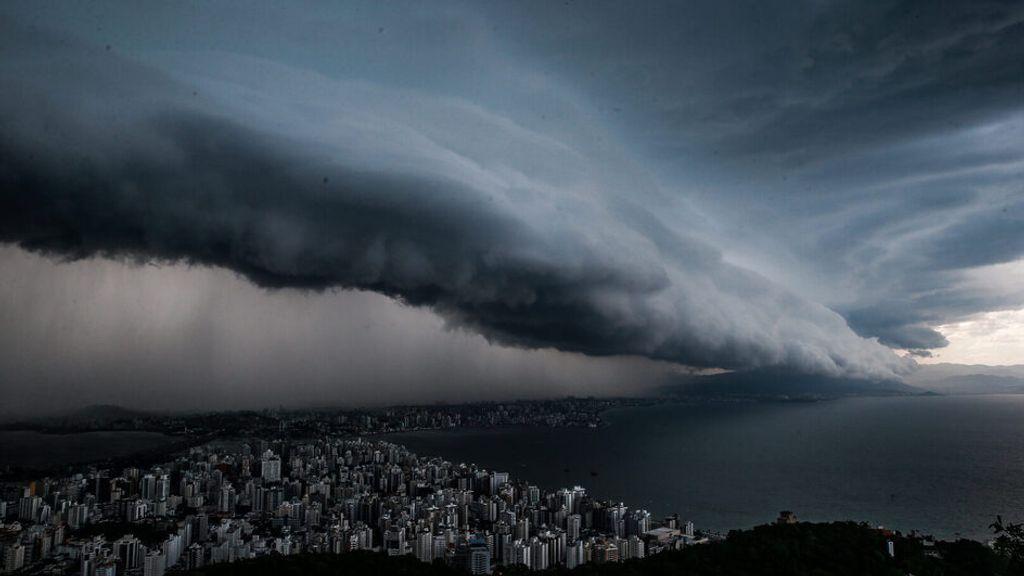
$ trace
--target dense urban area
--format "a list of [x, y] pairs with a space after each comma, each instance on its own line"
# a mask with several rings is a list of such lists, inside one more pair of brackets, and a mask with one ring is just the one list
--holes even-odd
[[159, 576], [169, 569], [189, 569], [275, 554], [326, 553], [377, 550], [396, 556], [411, 554], [423, 562], [441, 561], [476, 574], [490, 573], [494, 565], [522, 564], [538, 571], [558, 564], [571, 568], [590, 562], [617, 562], [701, 542], [692, 525], [673, 516], [656, 523], [647, 511], [592, 498], [579, 486], [547, 492], [503, 473], [416, 455], [387, 441], [328, 437], [319, 440], [226, 442], [194, 447], [172, 461], [150, 468], [99, 469], [92, 467], [65, 477], [11, 485], [0, 507], [0, 516], [11, 519], [4, 526], [4, 570], [28, 569], [34, 573], [79, 573], [85, 576], [113, 576], [126, 573]]
[[162, 448], [118, 458], [30, 470], [4, 464], [0, 498], [0, 567], [5, 573], [160, 576], [174, 570], [228, 576], [234, 574], [332, 574], [336, 573], [483, 574], [565, 569], [585, 574], [653, 574], [684, 570], [689, 574], [1013, 574], [1013, 558], [1024, 560], [1024, 528], [1009, 523], [993, 546], [966, 540], [950, 543], [854, 523], [806, 524], [784, 511], [773, 524], [724, 536], [700, 531], [676, 515], [655, 518], [649, 511], [598, 498], [579, 486], [539, 487], [508, 473], [416, 454], [388, 440], [386, 433], [428, 429], [505, 426], [602, 426], [601, 413], [609, 408], [644, 404], [645, 399], [565, 399], [560, 400], [384, 409], [364, 411], [299, 410], [177, 415], [142, 414], [109, 407], [91, 408], [69, 416], [11, 424], [8, 428], [67, 433], [103, 430], [149, 430], [175, 436]]

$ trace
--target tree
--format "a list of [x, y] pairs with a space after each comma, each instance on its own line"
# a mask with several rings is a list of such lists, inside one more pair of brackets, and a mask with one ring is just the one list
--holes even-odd
[[997, 516], [996, 521], [990, 526], [996, 536], [994, 543], [994, 550], [1008, 560], [1006, 576], [1024, 576], [1024, 524], [1004, 522], [1002, 516]]

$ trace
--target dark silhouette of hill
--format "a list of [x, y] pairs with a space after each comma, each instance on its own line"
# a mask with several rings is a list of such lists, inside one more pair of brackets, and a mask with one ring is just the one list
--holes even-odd
[[[676, 574], [691, 576], [892, 576], [1011, 576], [1017, 574], [1009, 568], [1007, 559], [979, 542], [967, 540], [929, 544], [920, 539], [901, 536], [851, 522], [824, 524], [805, 523], [762, 526], [749, 530], [731, 532], [724, 541], [690, 547], [624, 563], [589, 564], [571, 571], [559, 567], [540, 574], [567, 574], [583, 576], [638, 576]], [[392, 557], [367, 551], [337, 555], [320, 554], [270, 557], [252, 561], [210, 566], [191, 573], [204, 576], [301, 576], [356, 575], [455, 576], [467, 573], [458, 569], [438, 564], [421, 563], [410, 556]], [[498, 568], [495, 573], [509, 576], [535, 574], [520, 566]], [[892, 540], [896, 556], [887, 554], [887, 542]]]
[[88, 406], [74, 410], [65, 414], [54, 416], [50, 418], [67, 422], [81, 422], [111, 420], [129, 420], [139, 418], [147, 418], [155, 415], [151, 412], [143, 411], [125, 408], [117, 405], [105, 404], [97, 404]]
[[12, 418], [1, 425], [6, 429], [32, 429], [53, 432], [64, 432], [111, 429], [136, 429], [138, 422], [160, 417], [160, 413], [130, 409], [115, 405], [100, 404], [88, 406], [65, 412], [47, 415], [23, 418]]
[[714, 375], [686, 377], [664, 388], [665, 392], [673, 395], [694, 396], [736, 396], [778, 398], [825, 398], [862, 395], [909, 395], [927, 393], [922, 389], [894, 380], [870, 380], [801, 374], [774, 370], [728, 372]]

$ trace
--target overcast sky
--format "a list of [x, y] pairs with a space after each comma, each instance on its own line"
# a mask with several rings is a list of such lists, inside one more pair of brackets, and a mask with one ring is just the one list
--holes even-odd
[[0, 391], [10, 411], [106, 402], [142, 407], [249, 407], [279, 404], [354, 404], [638, 392], [691, 370], [769, 368], [856, 378], [901, 378], [922, 361], [1020, 363], [1024, 310], [1024, 6], [1017, 2], [624, 2], [198, 3], [53, 3], [36, 1], [0, 4], [0, 332]]

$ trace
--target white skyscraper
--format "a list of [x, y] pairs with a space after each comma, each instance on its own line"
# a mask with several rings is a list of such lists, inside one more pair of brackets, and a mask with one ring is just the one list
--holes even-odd
[[262, 478], [268, 482], [279, 482], [281, 479], [281, 459], [270, 450], [268, 450], [263, 454], [261, 470]]

